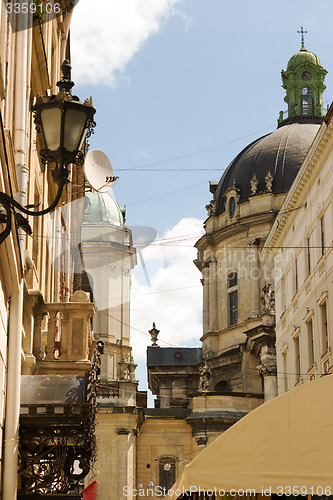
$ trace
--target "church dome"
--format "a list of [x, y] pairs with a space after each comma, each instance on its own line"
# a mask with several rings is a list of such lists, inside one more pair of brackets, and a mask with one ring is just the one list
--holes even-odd
[[302, 65], [311, 64], [313, 64], [317, 66], [321, 66], [321, 63], [318, 56], [315, 54], [306, 50], [303, 46], [299, 52], [295, 53], [290, 59], [287, 66], [287, 71], [292, 70]]
[[84, 222], [93, 224], [106, 222], [111, 223], [118, 226], [123, 226], [124, 222], [123, 213], [115, 199], [107, 193], [104, 193], [93, 190], [86, 192], [85, 196], [87, 203], [84, 213]]
[[[238, 190], [239, 198], [237, 203], [243, 203], [251, 197], [268, 191], [276, 194], [285, 193], [290, 189], [291, 185], [320, 126], [319, 124], [307, 123], [294, 123], [287, 125], [283, 125], [273, 132], [256, 140], [243, 149], [227, 168], [218, 184], [216, 191], [216, 216], [225, 211], [226, 191], [233, 186]], [[269, 171], [272, 178], [271, 187], [267, 188], [266, 177]], [[251, 188], [251, 182], [254, 177], [257, 185], [254, 194]]]

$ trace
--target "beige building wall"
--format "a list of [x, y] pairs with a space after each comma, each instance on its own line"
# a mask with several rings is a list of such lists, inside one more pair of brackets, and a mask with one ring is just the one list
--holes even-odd
[[141, 428], [138, 436], [137, 453], [137, 478], [136, 487], [145, 491], [150, 488], [153, 492], [152, 498], [162, 498], [157, 487], [160, 486], [160, 468], [165, 463], [174, 463], [175, 469], [175, 477], [178, 478], [184, 468], [194, 457], [198, 447], [193, 438], [191, 426], [183, 420], [168, 417], [162, 418], [157, 415], [152, 418], [147, 417], [144, 422]]
[[109, 500], [125, 498], [132, 500], [135, 498], [130, 493], [126, 498], [123, 494], [126, 486], [131, 493], [136, 483], [137, 422], [138, 416], [138, 410], [133, 407], [125, 411], [121, 408], [109, 408], [105, 407], [99, 409], [97, 417], [98, 421], [97, 428], [97, 444], [98, 454], [97, 461], [94, 468], [91, 472], [88, 483], [93, 480], [97, 480], [97, 500]]
[[[5, 8], [6, 2], [0, 2], [0, 191], [15, 197], [21, 188], [23, 195], [20, 202], [46, 208], [55, 197], [55, 187], [51, 177], [50, 167], [45, 167], [39, 159], [40, 141], [36, 133], [31, 107], [37, 94], [45, 95], [57, 92], [56, 82], [60, 79], [60, 66], [66, 54], [69, 28], [71, 16], [69, 0], [65, 0], [61, 2], [63, 10], [62, 15], [50, 22], [40, 23], [38, 19], [31, 16], [29, 29], [17, 32], [15, 19], [8, 16]], [[59, 300], [60, 281], [52, 266], [52, 261], [48, 253], [46, 240], [47, 232], [47, 219], [43, 217], [28, 217], [29, 223], [33, 231], [33, 237], [29, 237], [23, 232], [22, 254], [20, 251], [17, 233], [14, 224], [10, 236], [0, 246], [0, 442], [3, 442], [2, 436], [6, 399], [6, 371], [11, 369], [6, 365], [8, 356], [7, 347], [8, 338], [17, 335], [22, 341], [21, 357], [23, 374], [35, 373], [36, 359], [33, 353], [33, 339], [37, 310], [43, 301]], [[24, 309], [23, 317], [17, 313], [18, 327], [17, 332], [9, 331], [9, 318], [13, 297], [20, 295], [20, 282], [23, 277]], [[21, 187], [19, 170], [22, 166], [27, 185]], [[2, 446], [0, 446], [0, 476], [2, 479]], [[64, 193], [62, 201], [66, 200], [70, 193]], [[4, 230], [4, 225], [0, 223], [0, 232]], [[43, 328], [47, 329], [47, 322], [45, 318]], [[67, 302], [71, 295], [68, 289]], [[12, 473], [15, 478], [15, 465]], [[22, 131], [24, 144], [22, 148]]]
[[278, 392], [282, 393], [291, 389], [296, 385], [308, 382], [332, 371], [333, 321], [333, 253], [332, 249], [333, 229], [333, 125], [331, 108], [315, 139], [289, 192], [265, 245], [264, 252], [275, 254], [276, 324], [276, 340], [278, 375]]

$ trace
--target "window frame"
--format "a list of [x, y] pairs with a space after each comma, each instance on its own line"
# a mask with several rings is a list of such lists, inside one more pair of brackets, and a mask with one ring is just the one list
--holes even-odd
[[[228, 305], [227, 303], [228, 315], [228, 326], [232, 326], [238, 324], [238, 275], [236, 271], [228, 272], [227, 279], [227, 297]], [[234, 296], [236, 299], [234, 303], [232, 303]], [[233, 279], [234, 281], [230, 281]]]

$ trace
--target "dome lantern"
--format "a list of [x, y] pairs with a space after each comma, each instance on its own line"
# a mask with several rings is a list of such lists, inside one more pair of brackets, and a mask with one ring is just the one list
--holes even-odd
[[[323, 116], [323, 92], [326, 87], [324, 81], [327, 71], [323, 68], [317, 55], [306, 50], [304, 43], [304, 32], [302, 27], [300, 32], [302, 35], [302, 42], [300, 51], [293, 55], [289, 61], [287, 66], [287, 70], [281, 72], [283, 85], [282, 86], [286, 91], [285, 101], [288, 105], [288, 122], [294, 121], [315, 120]], [[282, 111], [278, 121], [279, 125], [286, 122], [283, 118]]]

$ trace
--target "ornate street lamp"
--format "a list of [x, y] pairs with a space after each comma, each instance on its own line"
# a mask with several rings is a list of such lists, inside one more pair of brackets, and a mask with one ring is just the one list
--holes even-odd
[[49, 207], [40, 211], [32, 211], [22, 206], [6, 193], [0, 192], [0, 204], [4, 207], [6, 214], [0, 214], [0, 223], [5, 223], [6, 227], [0, 234], [0, 244], [7, 238], [10, 233], [12, 225], [12, 210], [16, 219], [16, 223], [31, 234], [31, 229], [27, 220], [19, 213], [14, 210], [15, 208], [28, 215], [39, 216], [49, 213], [56, 207], [61, 197], [63, 188], [69, 182], [69, 171], [68, 166], [71, 162], [82, 166], [84, 162], [84, 153], [81, 148], [85, 139], [90, 136], [96, 124], [93, 119], [95, 112], [91, 98], [82, 103], [77, 96], [71, 95], [71, 90], [74, 85], [70, 78], [71, 67], [69, 61], [65, 60], [62, 65], [62, 79], [56, 84], [59, 88], [59, 94], [44, 98], [38, 95], [35, 104], [32, 108], [37, 132], [42, 136], [45, 148], [40, 151], [41, 161], [45, 163], [55, 163], [56, 167], [52, 173], [53, 180], [58, 187], [55, 199]]

